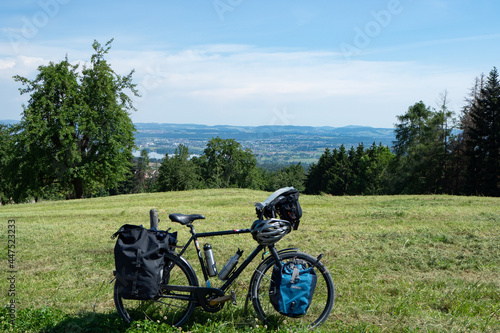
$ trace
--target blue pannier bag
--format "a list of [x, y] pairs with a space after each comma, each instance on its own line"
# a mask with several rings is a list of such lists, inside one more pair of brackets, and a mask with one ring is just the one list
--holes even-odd
[[282, 263], [281, 268], [275, 265], [273, 269], [269, 294], [271, 303], [278, 312], [289, 317], [297, 317], [306, 314], [311, 302], [317, 282], [317, 276], [313, 267], [307, 267], [306, 263], [299, 260], [295, 260], [284, 264]]

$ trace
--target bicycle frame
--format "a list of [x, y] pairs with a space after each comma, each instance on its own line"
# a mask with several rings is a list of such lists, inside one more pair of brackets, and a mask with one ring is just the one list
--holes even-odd
[[[251, 229], [239, 229], [223, 231], [196, 233], [192, 224], [188, 224], [189, 229], [190, 227], [191, 236], [178, 255], [179, 257], [183, 255], [191, 243], [194, 242], [197, 254], [201, 267], [206, 287], [211, 288], [206, 264], [203, 259], [203, 254], [198, 239], [199, 238], [241, 234], [250, 233]], [[259, 244], [245, 260], [241, 264], [237, 269], [230, 274], [224, 284], [219, 289], [226, 293], [228, 289], [241, 273], [255, 258], [265, 247]]]
[[[207, 307], [207, 295], [217, 295], [220, 297], [213, 300], [217, 304], [231, 300], [235, 301], [234, 295], [222, 297], [232, 284], [261, 251], [262, 252], [266, 247], [259, 244], [243, 262], [233, 272], [229, 274], [228, 278], [220, 288], [211, 288], [207, 267], [203, 259], [203, 254], [199, 243], [198, 238], [241, 234], [250, 233], [251, 229], [239, 229], [223, 231], [196, 233], [192, 223], [185, 225], [190, 228], [191, 236], [190, 238], [179, 253], [172, 253], [176, 256], [187, 262], [182, 256], [185, 252], [192, 242], [194, 242], [199, 261], [204, 278], [205, 286], [191, 286], [165, 285], [164, 290], [168, 291], [191, 292], [192, 296], [184, 295], [164, 295], [163, 298], [174, 298], [186, 300], [197, 301], [205, 310], [209, 311], [213, 310]], [[271, 256], [263, 260], [258, 267], [269, 260], [273, 260], [280, 265], [279, 254], [291, 251], [298, 251], [298, 248], [288, 248], [277, 251], [273, 244], [268, 247]], [[247, 304], [250, 294], [250, 290], [245, 303]], [[193, 274], [196, 274], [193, 269]], [[213, 301], [210, 301], [211, 306]]]

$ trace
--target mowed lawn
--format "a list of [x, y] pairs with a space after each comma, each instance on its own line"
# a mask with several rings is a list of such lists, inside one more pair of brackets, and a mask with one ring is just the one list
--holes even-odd
[[[458, 332], [500, 332], [500, 198], [445, 196], [347, 196], [341, 197], [300, 195], [303, 214], [299, 228], [277, 244], [278, 248], [294, 247], [316, 256], [323, 253], [323, 262], [329, 269], [336, 287], [336, 299], [333, 311], [321, 331]], [[15, 326], [11, 325], [10, 312], [4, 307], [0, 320], [0, 330], [25, 331], [174, 331], [157, 323], [139, 323], [132, 327], [122, 324], [115, 311], [112, 297], [114, 260], [112, 235], [124, 223], [149, 225], [149, 210], [155, 207], [159, 211], [161, 228], [179, 232], [179, 244], [183, 244], [190, 238], [187, 228], [169, 221], [168, 213], [198, 213], [206, 215], [206, 220], [195, 222], [196, 232], [249, 228], [256, 218], [254, 204], [264, 200], [271, 193], [241, 189], [220, 189], [133, 195], [4, 206], [0, 207], [0, 294], [3, 307], [15, 302]], [[228, 303], [220, 313], [208, 315], [200, 311], [195, 312], [185, 331], [211, 331], [218, 329], [224, 332], [259, 330], [251, 304], [247, 315], [243, 311], [248, 283], [256, 262], [234, 285], [238, 301], [237, 307]], [[216, 237], [202, 240], [211, 242], [219, 268], [241, 247], [247, 256], [256, 245], [250, 234], [234, 236]], [[8, 231], [15, 229], [15, 251], [10, 263], [8, 253]], [[199, 265], [192, 249], [185, 256], [196, 269]]]

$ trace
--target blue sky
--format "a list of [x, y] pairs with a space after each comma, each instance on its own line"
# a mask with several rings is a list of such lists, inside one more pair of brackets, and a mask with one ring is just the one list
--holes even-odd
[[126, 74], [135, 68], [134, 80], [143, 97], [133, 99], [138, 110], [130, 115], [134, 122], [148, 122], [244, 125], [288, 125], [337, 126], [356, 125], [379, 127], [392, 127], [398, 115], [405, 113], [407, 108], [420, 100], [432, 107], [438, 107], [440, 95], [447, 91], [450, 108], [458, 113], [475, 77], [500, 65], [500, 0], [384, 0], [380, 1], [316, 0], [191, 0], [110, 1], [80, 0], [20, 0], [0, 2], [0, 97], [3, 103], [0, 109], [0, 119], [21, 119], [22, 104], [27, 102], [29, 96], [21, 96], [12, 76], [19, 75], [34, 79], [38, 66], [63, 60], [67, 54], [71, 63], [82, 63], [91, 58], [93, 40], [104, 43], [114, 37], [112, 48], [107, 58], [117, 73]]

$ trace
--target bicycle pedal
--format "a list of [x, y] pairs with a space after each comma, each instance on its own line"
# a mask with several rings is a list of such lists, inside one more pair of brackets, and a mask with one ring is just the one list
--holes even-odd
[[209, 304], [212, 306], [215, 306], [219, 304], [227, 302], [233, 299], [231, 295], [225, 295], [227, 296], [223, 296], [210, 300]]
[[235, 293], [233, 290], [231, 293], [231, 295], [227, 295], [223, 296], [210, 300], [209, 304], [212, 306], [216, 306], [216, 305], [230, 301], [232, 301], [233, 305], [237, 305]]

